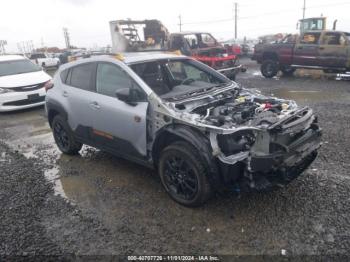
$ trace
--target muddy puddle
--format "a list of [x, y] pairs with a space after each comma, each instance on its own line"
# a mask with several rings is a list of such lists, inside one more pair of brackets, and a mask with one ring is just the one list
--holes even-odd
[[[48, 181], [53, 184], [55, 194], [63, 197], [72, 202], [97, 202], [97, 196], [103, 191], [108, 190], [137, 190], [141, 188], [152, 191], [151, 187], [152, 183], [158, 183], [153, 171], [122, 159], [117, 158], [93, 148], [84, 146], [79, 155], [75, 156], [71, 156], [65, 155], [60, 152], [55, 144], [51, 131], [44, 114], [43, 110], [39, 111], [30, 111], [20, 112], [15, 115], [1, 115], [1, 127], [6, 135], [6, 142], [10, 148], [22, 154], [27, 158], [36, 158], [40, 160], [46, 168], [44, 174]], [[147, 182], [151, 179], [151, 183]]]

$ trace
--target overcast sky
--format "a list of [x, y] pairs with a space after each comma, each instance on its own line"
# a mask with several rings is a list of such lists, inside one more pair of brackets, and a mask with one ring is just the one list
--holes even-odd
[[[171, 32], [179, 31], [179, 17], [181, 13], [184, 31], [194, 30], [210, 32], [221, 41], [234, 37], [233, 7], [234, 2], [238, 2], [238, 37], [256, 37], [264, 34], [284, 32], [292, 33], [296, 31], [296, 23], [302, 16], [303, 0], [195, 0], [50, 0], [1, 0], [0, 31], [0, 39], [7, 40], [6, 50], [17, 52], [17, 42], [32, 40], [36, 48], [42, 46], [42, 40], [45, 46], [57, 46], [63, 48], [65, 45], [62, 28], [67, 27], [71, 36], [71, 44], [81, 47], [105, 46], [111, 43], [108, 21], [129, 18], [136, 19], [160, 19]], [[338, 29], [350, 31], [350, 0], [306, 0], [306, 17], [320, 16], [322, 14], [328, 18], [327, 28], [331, 28], [334, 19], [338, 19]]]

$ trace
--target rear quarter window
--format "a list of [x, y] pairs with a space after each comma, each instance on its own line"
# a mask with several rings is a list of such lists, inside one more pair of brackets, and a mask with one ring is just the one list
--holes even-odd
[[69, 70], [70, 69], [65, 69], [67, 70], [63, 70], [60, 74], [61, 81], [64, 83], [67, 83], [67, 78]]

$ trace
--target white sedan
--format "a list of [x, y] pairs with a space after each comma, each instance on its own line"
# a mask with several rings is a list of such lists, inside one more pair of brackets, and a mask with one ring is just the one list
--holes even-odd
[[28, 59], [22, 56], [16, 55], [5, 55], [0, 57], [0, 112], [10, 111], [28, 108], [43, 105], [45, 102], [45, 97], [46, 93], [45, 88], [45, 84], [51, 80], [51, 77], [38, 66], [33, 63]]

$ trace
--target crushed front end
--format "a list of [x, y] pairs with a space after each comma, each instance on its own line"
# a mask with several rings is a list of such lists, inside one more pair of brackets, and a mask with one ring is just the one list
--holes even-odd
[[221, 92], [199, 100], [190, 100], [175, 104], [175, 108], [180, 108], [184, 111], [190, 110], [192, 119], [187, 121], [202, 129], [209, 139], [213, 156], [218, 164], [221, 178], [224, 185], [240, 191], [253, 190], [267, 190], [277, 186], [282, 186], [287, 184], [297, 177], [313, 162], [317, 155], [317, 151], [321, 144], [321, 130], [318, 125], [317, 118], [310, 107], [299, 108], [294, 101], [263, 96], [258, 92], [240, 88], [236, 88], [226, 92]]
[[321, 142], [321, 130], [317, 124], [317, 120], [313, 113], [312, 109], [306, 107], [292, 113], [288, 116], [272, 124], [268, 122], [272, 115], [260, 118], [260, 124], [264, 124], [257, 130], [243, 130], [229, 134], [211, 134], [211, 143], [226, 172], [225, 176], [230, 180], [230, 170], [236, 170], [238, 165], [242, 170], [242, 176], [239, 177], [239, 186], [243, 189], [248, 189], [265, 190], [277, 186], [281, 186], [287, 184], [301, 174], [313, 161], [317, 155], [317, 150], [320, 146]]
[[248, 120], [245, 127], [238, 127], [236, 132], [225, 134], [218, 134], [212, 133], [210, 138], [213, 151], [222, 163], [223, 170], [226, 170], [226, 174], [222, 173], [229, 181], [232, 174], [230, 170], [236, 171], [238, 167], [242, 169], [241, 177], [232, 177], [238, 179], [240, 189], [247, 189], [266, 190], [276, 186], [281, 186], [287, 184], [301, 174], [313, 161], [317, 155], [317, 150], [321, 144], [321, 130], [317, 123], [317, 119], [311, 108], [305, 107], [300, 109], [290, 102], [277, 99], [265, 98], [256, 96], [251, 97], [240, 96], [237, 103], [227, 105], [232, 108], [233, 117], [241, 121]]

